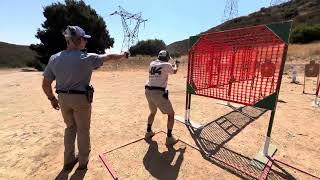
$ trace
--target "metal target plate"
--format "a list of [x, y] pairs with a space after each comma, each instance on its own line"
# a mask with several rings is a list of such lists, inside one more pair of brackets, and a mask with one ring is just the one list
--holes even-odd
[[320, 71], [320, 67], [319, 64], [306, 64], [305, 67], [305, 76], [308, 77], [318, 77]]

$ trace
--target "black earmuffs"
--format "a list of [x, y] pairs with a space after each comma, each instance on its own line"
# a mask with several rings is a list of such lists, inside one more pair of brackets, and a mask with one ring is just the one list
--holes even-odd
[[166, 56], [165, 57], [161, 56], [158, 56], [158, 59], [162, 61], [168, 62], [170, 60], [170, 56], [169, 52], [166, 52]]

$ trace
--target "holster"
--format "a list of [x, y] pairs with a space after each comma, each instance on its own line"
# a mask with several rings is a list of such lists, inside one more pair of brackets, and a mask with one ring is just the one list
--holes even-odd
[[165, 90], [163, 96], [164, 98], [169, 99], [169, 91], [167, 90]]
[[86, 96], [89, 103], [92, 103], [93, 99], [94, 91], [94, 89], [92, 85], [87, 85], [86, 88]]

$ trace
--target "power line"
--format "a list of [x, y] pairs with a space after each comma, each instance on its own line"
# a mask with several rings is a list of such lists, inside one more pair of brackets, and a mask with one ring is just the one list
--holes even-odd
[[224, 14], [222, 18], [222, 22], [223, 22], [236, 18], [238, 15], [238, 0], [226, 0], [226, 6], [225, 4]]
[[[110, 14], [111, 16], [114, 15], [119, 15], [121, 18], [124, 35], [121, 51], [123, 51], [124, 48], [126, 48], [126, 52], [130, 47], [138, 42], [138, 40], [139, 28], [141, 24], [146, 22], [148, 20], [142, 18], [142, 13], [140, 12], [136, 14], [133, 14], [128, 12], [123, 8], [120, 6], [118, 6], [118, 11], [116, 11]], [[130, 28], [130, 26], [133, 22], [134, 24], [133, 28]]]

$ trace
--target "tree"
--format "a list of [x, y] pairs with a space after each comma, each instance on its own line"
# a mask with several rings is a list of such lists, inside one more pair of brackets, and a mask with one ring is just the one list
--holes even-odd
[[47, 64], [50, 56], [66, 48], [66, 44], [62, 33], [68, 25], [77, 25], [83, 28], [91, 37], [87, 44], [87, 51], [100, 54], [105, 52], [105, 49], [112, 47], [114, 42], [114, 39], [110, 37], [105, 23], [102, 17], [98, 15], [95, 10], [88, 5], [86, 5], [84, 1], [70, 0], [65, 0], [65, 4], [58, 2], [45, 7], [43, 14], [46, 19], [42, 25], [42, 29], [38, 29], [36, 36], [41, 42], [40, 44], [31, 44], [29, 48], [37, 53], [37, 58], [42, 64]]
[[150, 40], [140, 41], [135, 45], [131, 47], [130, 48], [129, 50], [131, 55], [133, 56], [138, 55], [144, 55], [157, 56], [160, 50], [162, 50], [166, 49], [166, 45], [163, 40], [155, 39], [154, 40]]
[[294, 43], [309, 43], [313, 41], [320, 40], [320, 24], [316, 24], [310, 25], [303, 24], [294, 28], [294, 29], [291, 34], [291, 42]]

